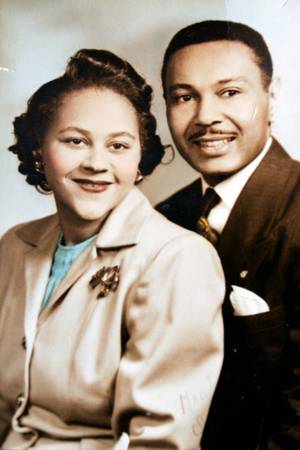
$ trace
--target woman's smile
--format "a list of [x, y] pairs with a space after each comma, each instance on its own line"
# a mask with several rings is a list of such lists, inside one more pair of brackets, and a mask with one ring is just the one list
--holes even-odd
[[87, 192], [96, 193], [100, 193], [104, 192], [113, 184], [112, 182], [92, 180], [81, 178], [77, 178], [72, 180], [79, 185], [79, 187], [83, 190]]

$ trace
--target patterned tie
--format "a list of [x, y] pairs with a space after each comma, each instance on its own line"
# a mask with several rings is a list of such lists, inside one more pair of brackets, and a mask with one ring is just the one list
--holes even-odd
[[200, 208], [200, 216], [197, 222], [197, 230], [199, 234], [200, 234], [210, 241], [211, 243], [216, 244], [218, 237], [218, 235], [216, 231], [212, 229], [207, 219], [208, 216], [212, 208], [213, 208], [222, 200], [213, 188], [208, 187], [201, 201]]

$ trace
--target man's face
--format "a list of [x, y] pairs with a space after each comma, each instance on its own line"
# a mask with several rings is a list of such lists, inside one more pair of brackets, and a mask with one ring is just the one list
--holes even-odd
[[178, 149], [187, 162], [204, 176], [209, 183], [215, 184], [240, 170], [253, 160], [262, 150], [270, 133], [271, 96], [270, 89], [264, 86], [261, 70], [257, 64], [254, 52], [241, 42], [223, 40], [219, 41], [191, 45], [179, 50], [172, 55], [168, 64], [165, 83], [166, 89], [167, 115], [169, 126], [175, 143]]

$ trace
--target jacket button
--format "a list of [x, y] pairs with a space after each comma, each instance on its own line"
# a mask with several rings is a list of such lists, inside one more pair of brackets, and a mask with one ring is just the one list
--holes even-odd
[[26, 350], [27, 346], [26, 343], [27, 345], [26, 341], [26, 337], [24, 335], [21, 341], [21, 344], [24, 350]]
[[23, 394], [19, 394], [16, 400], [16, 407], [19, 408], [22, 404], [24, 400], [24, 398]]

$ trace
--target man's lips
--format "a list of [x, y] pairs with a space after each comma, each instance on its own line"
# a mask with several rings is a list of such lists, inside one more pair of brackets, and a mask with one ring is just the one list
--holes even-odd
[[196, 145], [202, 149], [205, 150], [218, 152], [224, 149], [226, 145], [236, 139], [237, 135], [238, 134], [232, 133], [221, 132], [210, 134], [204, 134], [200, 132], [195, 132], [188, 137], [189, 142]]
[[82, 190], [89, 192], [97, 193], [105, 191], [112, 183], [113, 182], [102, 180], [97, 180], [81, 178], [75, 178], [71, 181], [73, 181], [79, 185]]

